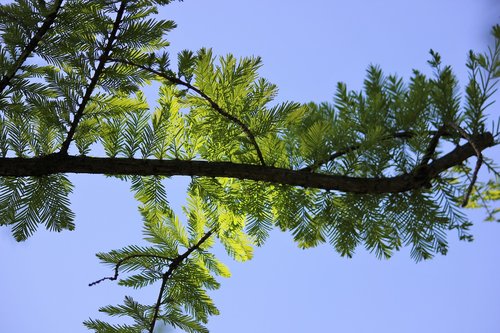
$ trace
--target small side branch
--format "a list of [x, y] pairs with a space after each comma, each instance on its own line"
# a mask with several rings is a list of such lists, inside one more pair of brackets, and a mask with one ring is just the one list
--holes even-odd
[[211, 237], [215, 231], [215, 227], [204, 234], [198, 242], [186, 250], [183, 254], [179, 255], [175, 258], [170, 258], [168, 257], [150, 254], [132, 254], [121, 259], [116, 263], [113, 276], [102, 278], [89, 284], [91, 286], [98, 284], [106, 280], [110, 280], [113, 281], [118, 279], [120, 266], [131, 259], [140, 258], [148, 258], [161, 259], [169, 262], [168, 269], [162, 276], [162, 282], [157, 300], [155, 304], [152, 320], [150, 324], [149, 332], [153, 333], [156, 322], [158, 318], [163, 296], [168, 282], [174, 272], [190, 254], [201, 247], [203, 243]]
[[[162, 278], [162, 282], [158, 296], [154, 309], [153, 317], [151, 321], [149, 329], [149, 333], [153, 333], [154, 331], [155, 325], [158, 318], [160, 306], [161, 306], [163, 294], [165, 290], [168, 281], [168, 277], [166, 277], [166, 273], [165, 273]], [[171, 271], [170, 267], [167, 273]]]
[[91, 283], [89, 283], [89, 286], [93, 286], [107, 280], [113, 281], [118, 279], [119, 274], [119, 270], [120, 266], [129, 260], [144, 257], [149, 258], [162, 259], [168, 261], [173, 261], [174, 259], [162, 256], [145, 254], [133, 254], [119, 260], [116, 264], [114, 270], [114, 275], [110, 277], [105, 277], [95, 281]]
[[467, 190], [465, 194], [462, 206], [463, 207], [467, 206], [468, 202], [474, 186], [477, 179], [478, 173], [481, 167], [483, 162], [483, 158], [481, 150], [477, 146], [470, 136], [466, 131], [456, 124], [452, 122], [448, 122], [449, 126], [455, 129], [464, 138], [470, 143], [476, 154], [477, 158], [475, 169], [474, 169], [471, 181]]
[[254, 147], [261, 165], [266, 165], [262, 152], [258, 144], [254, 135], [251, 131], [250, 128], [239, 119], [226, 111], [221, 107], [209, 96], [201, 90], [193, 85], [178, 78], [174, 77], [150, 67], [139, 64], [123, 59], [113, 59], [111, 60], [125, 64], [136, 67], [163, 78], [172, 83], [178, 85], [182, 86], [197, 93], [200, 96], [207, 101], [214, 110], [222, 116], [232, 122], [238, 125], [247, 136], [251, 142]]
[[99, 59], [98, 65], [94, 72], [89, 84], [75, 114], [66, 138], [62, 144], [59, 154], [63, 155], [67, 155], [71, 143], [73, 139], [80, 121], [84, 114], [85, 109], [99, 80], [107, 62], [109, 61], [109, 57], [113, 48], [124, 14], [126, 8], [127, 0], [122, 0], [115, 19], [112, 30], [110, 34], [106, 45]]
[[13, 78], [17, 72], [22, 66], [26, 60], [33, 52], [36, 48], [44, 36], [49, 30], [54, 22], [62, 6], [63, 0], [56, 0], [53, 6], [53, 9], [51, 13], [47, 15], [43, 23], [32, 38], [30, 40], [22, 52], [12, 68], [8, 72], [0, 81], [0, 95], [4, 90], [10, 83]]
[[446, 132], [445, 126], [441, 126], [434, 134], [430, 141], [425, 153], [420, 163], [420, 166], [423, 167], [427, 165], [434, 154], [438, 145], [439, 141], [439, 140]]
[[149, 333], [153, 333], [154, 331], [155, 325], [158, 318], [160, 308], [162, 301], [163, 294], [165, 290], [168, 280], [172, 275], [176, 268], [186, 259], [187, 259], [192, 252], [200, 248], [201, 245], [213, 234], [215, 230], [211, 229], [202, 237], [200, 239], [196, 244], [189, 248], [186, 252], [174, 259], [170, 265], [168, 270], [163, 274], [162, 282], [156, 304], [155, 304], [153, 316], [149, 329]]
[[[301, 171], [315, 171], [320, 167], [326, 164], [335, 160], [335, 159], [357, 150], [363, 145], [359, 144], [356, 144], [351, 146], [347, 147], [332, 154], [327, 158], [323, 160], [316, 161], [310, 165], [299, 170]], [[409, 132], [405, 131], [401, 132], [397, 132], [391, 135], [386, 136], [381, 140], [385, 141], [390, 140], [396, 138], [405, 139], [413, 137], [415, 133], [408, 131]]]

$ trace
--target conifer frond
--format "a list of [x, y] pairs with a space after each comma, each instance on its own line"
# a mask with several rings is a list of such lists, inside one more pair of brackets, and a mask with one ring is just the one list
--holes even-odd
[[52, 176], [23, 178], [0, 178], [0, 224], [11, 226], [13, 235], [17, 241], [21, 241], [25, 240], [35, 232], [39, 224], [45, 224], [46, 229], [59, 232], [65, 229], [74, 230], [74, 215], [69, 207], [70, 203], [68, 197], [72, 190], [72, 186], [68, 179], [62, 175], [50, 175]]
[[89, 329], [97, 333], [136, 333], [142, 331], [143, 327], [136, 325], [127, 325], [121, 324], [113, 325], [103, 321], [99, 320], [88, 319], [82, 323]]
[[[274, 102], [279, 88], [258, 74], [263, 62], [259, 57], [216, 56], [211, 49], [184, 50], [177, 54], [177, 69], [171, 65], [167, 38], [176, 23], [157, 18], [157, 6], [169, 4], [170, 0], [141, 0], [49, 1], [17, 0], [0, 8], [0, 224], [11, 228], [14, 238], [21, 241], [32, 235], [41, 223], [54, 232], [74, 228], [68, 197], [73, 187], [64, 172], [99, 173], [129, 180], [143, 219], [145, 246], [131, 245], [96, 256], [111, 268], [112, 274], [90, 284], [117, 280], [120, 285], [137, 289], [160, 284], [157, 299], [146, 306], [127, 296], [121, 305], [102, 307], [101, 311], [111, 316], [129, 316], [133, 325], [114, 325], [98, 320], [86, 320], [86, 327], [97, 332], [154, 332], [157, 321], [190, 332], [209, 332], [204, 325], [218, 310], [207, 292], [219, 288], [219, 277], [230, 277], [230, 272], [212, 252], [217, 240], [234, 260], [244, 261], [252, 259], [254, 245], [263, 245], [273, 227], [290, 232], [299, 247], [310, 248], [328, 241], [340, 255], [351, 257], [361, 245], [380, 258], [388, 258], [403, 246], [411, 247], [411, 255], [416, 261], [447, 253], [446, 232], [456, 228], [460, 239], [471, 240], [470, 223], [460, 209], [460, 202], [470, 196], [469, 207], [484, 207], [499, 200], [499, 168], [483, 156], [483, 150], [499, 144], [499, 127], [487, 128], [485, 110], [491, 105], [500, 73], [500, 26], [493, 27], [495, 45], [483, 54], [470, 53], [466, 65], [469, 71], [463, 107], [457, 77], [437, 52], [431, 50], [431, 76], [415, 70], [407, 82], [397, 75], [388, 75], [375, 65], [369, 65], [361, 91], [350, 91], [345, 83], [338, 83], [332, 103]], [[164, 182], [172, 175], [191, 176], [184, 221], [170, 208]], [[155, 105], [150, 105], [142, 91], [152, 82], [160, 83]], [[475, 181], [483, 162], [496, 177], [488, 181]], [[474, 155], [478, 161], [475, 168], [466, 161]], [[499, 209], [489, 211], [490, 220]]]

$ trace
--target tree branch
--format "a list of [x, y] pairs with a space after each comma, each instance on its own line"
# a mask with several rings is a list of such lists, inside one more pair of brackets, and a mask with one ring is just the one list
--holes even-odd
[[22, 66], [28, 57], [30, 56], [44, 36], [49, 30], [54, 22], [62, 6], [63, 0], [56, 0], [54, 4], [53, 9], [51, 13], [47, 15], [43, 23], [32, 38], [30, 40], [13, 66], [10, 70], [0, 81], [0, 95], [8, 85], [17, 72]]
[[116, 39], [120, 25], [122, 21], [126, 6], [128, 0], [122, 0], [115, 19], [112, 30], [110, 34], [106, 45], [99, 59], [98, 67], [96, 68], [84, 95], [75, 114], [66, 138], [62, 144], [59, 154], [64, 155], [68, 154], [69, 147], [74, 136], [79, 123], [84, 113], [87, 104], [90, 100], [92, 94], [97, 84], [106, 64], [109, 60], [109, 57]]
[[[357, 150], [361, 147], [361, 144], [356, 144], [343, 149], [338, 151], [332, 154], [327, 158], [323, 160], [316, 161], [310, 165], [299, 170], [303, 171], [313, 171], [325, 164], [334, 160], [339, 157]], [[396, 138], [410, 138], [414, 136], [414, 132], [409, 132], [403, 131], [405, 132], [397, 132], [391, 135], [385, 136], [382, 140], [384, 141]]]
[[153, 333], [154, 332], [154, 328], [158, 317], [159, 311], [162, 301], [162, 297], [166, 287], [166, 285], [168, 281], [168, 277], [166, 277], [166, 274], [174, 271], [169, 268], [169, 270], [163, 275], [162, 282], [158, 296], [154, 309], [153, 317], [150, 324], [149, 333]]
[[425, 153], [420, 163], [420, 166], [426, 166], [434, 154], [438, 145], [440, 139], [443, 134], [444, 136], [445, 130], [446, 132], [445, 126], [441, 126], [434, 134], [430, 141]]
[[[339, 157], [352, 152], [361, 148], [362, 144], [360, 143], [348, 147], [344, 149], [338, 151], [332, 154], [327, 158], [322, 160], [316, 161], [310, 165], [305, 167], [299, 170], [306, 171], [313, 171], [317, 169], [323, 165], [334, 160]], [[401, 131], [384, 137], [380, 140], [385, 141], [397, 138], [402, 139], [408, 139], [414, 137], [415, 133], [412, 131]], [[429, 131], [428, 134], [434, 136], [431, 142], [435, 138], [439, 139], [441, 137], [449, 135], [450, 133], [443, 129], [444, 130], [433, 131]]]
[[162, 160], [119, 158], [105, 158], [81, 156], [69, 156], [54, 154], [42, 157], [24, 158], [0, 158], [0, 176], [12, 177], [33, 176], [41, 176], [62, 173], [77, 173], [119, 175], [137, 175], [146, 176], [151, 175], [172, 176], [177, 175], [211, 177], [226, 177], [268, 182], [287, 185], [355, 193], [394, 193], [407, 191], [425, 186], [442, 172], [453, 166], [460, 164], [470, 157], [477, 154], [472, 144], [481, 151], [494, 145], [494, 138], [490, 132], [469, 137], [469, 142], [457, 147], [447, 154], [422, 167], [409, 174], [404, 174], [393, 177], [381, 178], [364, 178], [314, 173], [296, 170], [249, 164], [240, 164], [228, 162], [218, 162], [183, 160]]
[[158, 317], [159, 311], [162, 301], [162, 297], [166, 287], [168, 280], [184, 260], [188, 258], [191, 253], [196, 250], [215, 232], [215, 228], [210, 230], [202, 236], [198, 242], [189, 248], [183, 254], [179, 255], [174, 259], [162, 256], [150, 254], [133, 254], [120, 259], [116, 264], [114, 270], [114, 275], [110, 277], [105, 277], [93, 282], [89, 284], [90, 287], [106, 280], [110, 280], [112, 281], [117, 280], [119, 273], [119, 267], [128, 260], [142, 257], [163, 259], [171, 262], [167, 271], [162, 276], [162, 282], [157, 301], [154, 308], [153, 318], [150, 325], [149, 332], [153, 332]]
[[227, 119], [237, 124], [247, 136], [251, 142], [255, 149], [259, 159], [261, 165], [265, 166], [266, 164], [264, 160], [262, 152], [257, 143], [254, 135], [246, 124], [244, 124], [241, 120], [227, 112], [214, 101], [210, 96], [206, 95], [203, 91], [187, 82], [181, 80], [181, 79], [169, 75], [160, 71], [154, 69], [150, 67], [135, 63], [131, 61], [123, 59], [113, 59], [111, 60], [139, 68], [156, 75], [161, 77], [174, 84], [178, 85], [183, 86], [195, 92], [208, 102], [213, 109], [218, 113]]
[[213, 233], [215, 229], [211, 229], [202, 237], [200, 239], [196, 244], [191, 247], [184, 253], [175, 258], [169, 266], [169, 268], [163, 275], [162, 284], [160, 290], [154, 310], [153, 317], [150, 326], [149, 333], [153, 333], [156, 322], [158, 317], [159, 311], [162, 301], [162, 297], [168, 280], [171, 276], [176, 268], [194, 251], [198, 249]]

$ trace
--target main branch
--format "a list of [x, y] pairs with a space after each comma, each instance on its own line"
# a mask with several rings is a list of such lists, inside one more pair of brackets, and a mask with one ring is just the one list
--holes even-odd
[[454, 166], [459, 165], [470, 157], [477, 155], [475, 148], [481, 151], [496, 144], [491, 133], [485, 133], [472, 136], [468, 142], [455, 148], [454, 150], [424, 166], [418, 167], [414, 172], [393, 177], [379, 178], [364, 178], [339, 175], [332, 175], [258, 165], [227, 162], [218, 162], [187, 160], [161, 160], [118, 158], [104, 158], [81, 156], [68, 156], [57, 154], [33, 158], [0, 158], [0, 176], [12, 177], [33, 176], [41, 176], [62, 173], [76, 173], [118, 175], [137, 175], [146, 176], [150, 175], [173, 176], [178, 175], [212, 177], [224, 177], [254, 180], [287, 185], [355, 193], [394, 193], [408, 191], [426, 186], [442, 172]]

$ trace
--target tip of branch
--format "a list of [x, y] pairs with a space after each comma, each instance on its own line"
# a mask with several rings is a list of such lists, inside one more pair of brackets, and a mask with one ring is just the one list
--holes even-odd
[[108, 280], [112, 281], [116, 280], [116, 277], [105, 277], [103, 278], [102, 278], [98, 280], [88, 284], [89, 287], [96, 285], [106, 280]]

